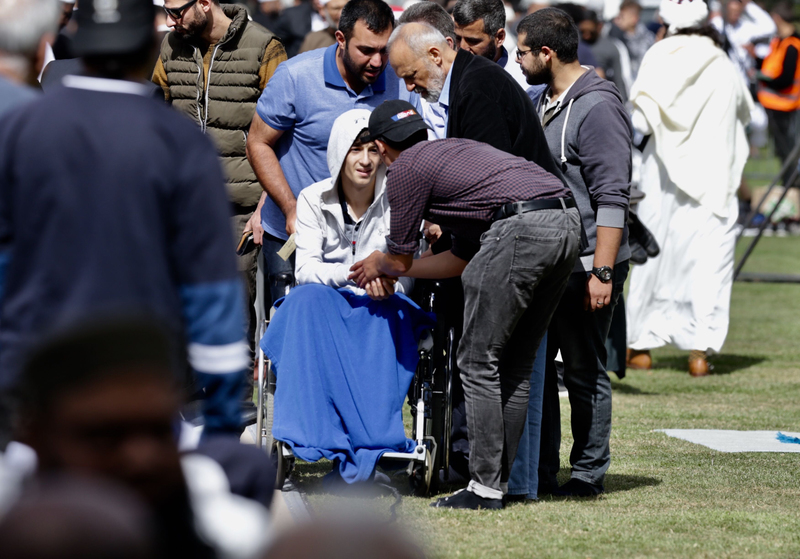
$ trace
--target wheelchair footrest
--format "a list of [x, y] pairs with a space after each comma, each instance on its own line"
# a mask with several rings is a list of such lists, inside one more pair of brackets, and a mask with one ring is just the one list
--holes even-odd
[[385, 453], [381, 456], [381, 460], [404, 461], [410, 461], [425, 462], [425, 447], [422, 445], [418, 445], [413, 452], [408, 453], [394, 452], [389, 452]]

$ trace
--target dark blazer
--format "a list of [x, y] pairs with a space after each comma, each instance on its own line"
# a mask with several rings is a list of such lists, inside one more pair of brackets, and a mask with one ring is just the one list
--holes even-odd
[[522, 157], [537, 164], [563, 181], [563, 176], [550, 151], [534, 105], [526, 93], [502, 67], [488, 59], [473, 55], [465, 50], [459, 50], [450, 70], [452, 74], [449, 95], [447, 137], [470, 139], [483, 142], [503, 151]]

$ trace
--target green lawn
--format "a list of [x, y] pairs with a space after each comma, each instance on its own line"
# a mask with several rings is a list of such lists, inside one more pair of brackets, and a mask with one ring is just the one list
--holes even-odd
[[[668, 348], [654, 351], [654, 371], [630, 371], [625, 379], [614, 383], [614, 426], [612, 434], [612, 464], [606, 479], [606, 494], [589, 500], [545, 498], [536, 503], [512, 505], [501, 511], [450, 511], [429, 508], [430, 498], [405, 497], [397, 512], [400, 523], [421, 536], [431, 557], [800, 557], [800, 454], [754, 453], [726, 454], [652, 432], [664, 428], [710, 428], [800, 431], [800, 285], [739, 284], [734, 285], [730, 333], [722, 353], [711, 360], [716, 367], [712, 376], [693, 380], [686, 371], [686, 353]], [[762, 240], [745, 270], [800, 274], [800, 238], [767, 238]], [[385, 498], [344, 501], [317, 493], [309, 497], [315, 511], [338, 511], [348, 508], [368, 508], [385, 515], [392, 500]], [[300, 485], [313, 492], [319, 488], [319, 477], [330, 465], [299, 465]], [[567, 400], [562, 399], [564, 481], [568, 473], [569, 425]]]

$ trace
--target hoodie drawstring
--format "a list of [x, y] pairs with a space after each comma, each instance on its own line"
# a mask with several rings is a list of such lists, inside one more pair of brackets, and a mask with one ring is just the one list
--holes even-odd
[[575, 98], [571, 98], [569, 102], [565, 118], [562, 126], [561, 143], [561, 157], [560, 159], [563, 165], [568, 161], [565, 155], [565, 140], [566, 128], [570, 114], [573, 103]]

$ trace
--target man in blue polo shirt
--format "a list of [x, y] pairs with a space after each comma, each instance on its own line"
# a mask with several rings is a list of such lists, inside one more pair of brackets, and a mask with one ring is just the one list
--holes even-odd
[[[336, 35], [337, 43], [328, 48], [310, 51], [281, 64], [261, 95], [247, 141], [248, 158], [265, 191], [259, 206], [261, 219], [259, 223], [257, 210], [249, 226], [253, 229], [256, 243], [262, 242], [267, 273], [271, 276], [294, 269], [291, 261], [284, 261], [275, 254], [295, 230], [295, 209], [297, 196], [302, 189], [329, 176], [326, 156], [328, 139], [334, 120], [346, 111], [356, 108], [374, 108], [386, 100], [408, 95], [393, 71], [387, 68], [388, 56], [386, 46], [395, 23], [391, 8], [382, 0], [350, 0], [343, 10]], [[282, 295], [271, 281], [273, 300]]]

